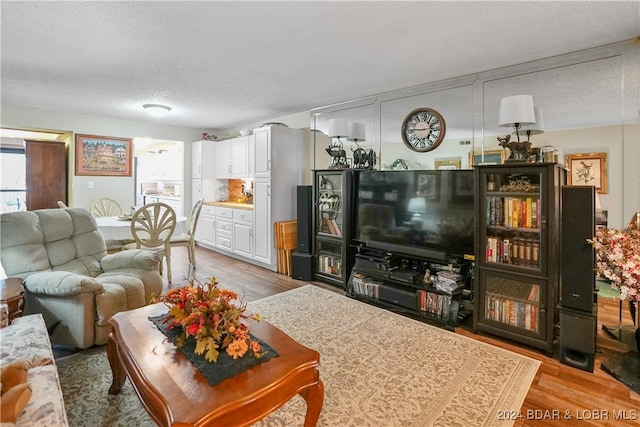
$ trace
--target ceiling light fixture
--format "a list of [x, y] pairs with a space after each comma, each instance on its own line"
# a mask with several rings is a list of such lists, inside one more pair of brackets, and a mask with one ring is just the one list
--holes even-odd
[[159, 104], [144, 104], [143, 107], [151, 116], [158, 117], [162, 117], [169, 113], [171, 110], [171, 108], [167, 106]]

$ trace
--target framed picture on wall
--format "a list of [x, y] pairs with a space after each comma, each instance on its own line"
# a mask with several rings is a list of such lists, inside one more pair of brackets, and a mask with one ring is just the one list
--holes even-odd
[[455, 159], [436, 159], [435, 162], [435, 169], [438, 170], [452, 170], [461, 169], [461, 160], [462, 159], [459, 158]]
[[132, 139], [128, 138], [124, 138], [76, 134], [75, 157], [75, 174], [79, 176], [132, 176]]
[[606, 182], [607, 172], [606, 163], [607, 153], [588, 153], [586, 154], [571, 154], [567, 155], [567, 165], [569, 169], [568, 180], [568, 185], [594, 185], [597, 193], [606, 194], [607, 190]]
[[469, 152], [469, 167], [474, 167], [475, 165], [486, 164], [503, 164], [506, 159], [506, 150], [502, 149], [498, 150], [484, 150], [484, 160], [483, 157], [482, 152], [477, 151], [475, 152]]

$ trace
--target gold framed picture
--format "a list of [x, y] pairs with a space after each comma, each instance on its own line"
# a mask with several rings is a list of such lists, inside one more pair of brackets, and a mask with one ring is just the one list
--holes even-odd
[[473, 167], [477, 165], [484, 164], [503, 164], [506, 159], [506, 150], [502, 149], [498, 150], [484, 150], [484, 159], [482, 152], [475, 152], [469, 151], [469, 167]]
[[567, 167], [569, 168], [568, 181], [569, 185], [594, 185], [597, 193], [607, 194], [607, 172], [606, 163], [607, 153], [600, 153], [570, 154], [566, 156], [567, 162]]
[[123, 138], [89, 135], [76, 134], [75, 157], [75, 174], [79, 176], [132, 176], [132, 139], [128, 138]]
[[438, 170], [454, 170], [461, 169], [461, 159], [459, 158], [457, 159], [435, 159], [435, 169]]

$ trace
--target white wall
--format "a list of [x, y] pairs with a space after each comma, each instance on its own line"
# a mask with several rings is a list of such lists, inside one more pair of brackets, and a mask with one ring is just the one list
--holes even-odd
[[[1, 126], [8, 128], [59, 131], [71, 133], [130, 138], [143, 137], [156, 139], [180, 141], [184, 141], [184, 195], [191, 195], [191, 142], [201, 139], [201, 135], [207, 129], [197, 129], [163, 125], [150, 122], [144, 122], [42, 109], [24, 107], [2, 104]], [[111, 197], [125, 207], [134, 205], [134, 177], [75, 176], [75, 141], [67, 141], [69, 156], [69, 204], [73, 206], [88, 208], [93, 200], [100, 197]], [[91, 182], [94, 188], [88, 188]]]

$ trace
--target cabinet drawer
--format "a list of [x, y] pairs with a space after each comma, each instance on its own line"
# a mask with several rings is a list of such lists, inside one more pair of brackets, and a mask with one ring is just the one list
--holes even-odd
[[233, 219], [236, 220], [248, 221], [249, 222], [253, 221], [253, 212], [251, 211], [240, 209], [233, 209]]
[[231, 208], [217, 206], [216, 209], [216, 216], [227, 218], [233, 218], [233, 209]]
[[232, 241], [230, 235], [222, 234], [217, 234], [216, 237], [216, 242], [217, 246], [223, 248], [223, 249], [232, 250]]
[[232, 232], [232, 222], [225, 219], [221, 219], [219, 216], [216, 222], [216, 228], [217, 232], [230, 233]]
[[214, 206], [203, 205], [201, 209], [201, 213], [202, 215], [206, 215], [215, 216], [216, 212], [216, 207]]

